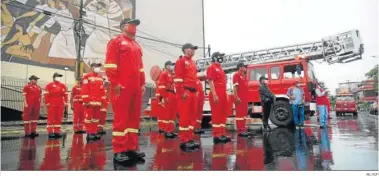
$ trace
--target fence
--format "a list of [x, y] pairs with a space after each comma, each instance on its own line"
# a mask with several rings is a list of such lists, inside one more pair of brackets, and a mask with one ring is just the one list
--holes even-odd
[[[23, 97], [22, 93], [23, 87], [27, 84], [27, 80], [3, 76], [1, 78], [1, 106], [10, 109], [21, 112], [23, 111]], [[142, 99], [142, 104], [141, 113], [142, 115], [143, 110], [147, 107], [149, 100], [151, 97], [155, 96], [155, 88], [153, 84], [148, 84], [144, 95]], [[42, 106], [40, 116], [43, 117], [47, 117], [47, 110], [45, 106]], [[113, 116], [113, 112], [110, 104], [108, 108], [108, 119], [111, 119]], [[72, 110], [68, 107], [66, 113], [65, 119], [72, 116]], [[44, 93], [44, 88], [48, 83], [40, 81], [38, 83], [41, 87]], [[21, 117], [13, 117], [9, 119], [16, 121], [21, 119]], [[73, 85], [67, 85], [69, 92], [69, 96]]]

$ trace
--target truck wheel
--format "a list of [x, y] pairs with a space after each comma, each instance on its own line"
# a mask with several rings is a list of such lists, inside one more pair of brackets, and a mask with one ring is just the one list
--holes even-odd
[[293, 152], [295, 149], [295, 138], [294, 131], [288, 128], [278, 127], [279, 128], [275, 128], [269, 135], [268, 142], [273, 150], [274, 151], [273, 153], [277, 156], [291, 156]]
[[272, 123], [279, 127], [285, 127], [293, 125], [293, 116], [292, 109], [289, 103], [288, 102], [279, 100], [280, 101], [276, 101], [270, 115], [270, 119]]
[[354, 112], [353, 115], [355, 117], [357, 117], [358, 113], [356, 112]]

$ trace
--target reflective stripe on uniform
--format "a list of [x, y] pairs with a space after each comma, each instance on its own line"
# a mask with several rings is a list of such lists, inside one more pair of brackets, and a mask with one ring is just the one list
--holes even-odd
[[88, 103], [91, 105], [101, 105], [103, 103], [99, 102], [97, 102], [93, 101]]
[[88, 98], [90, 96], [88, 95], [82, 95], [82, 98]]
[[162, 89], [166, 88], [166, 86], [159, 86], [158, 88]]
[[103, 81], [103, 79], [102, 78], [94, 77], [89, 77], [88, 79], [91, 81]]
[[172, 80], [175, 82], [183, 82], [183, 79], [179, 78], [176, 78]]
[[107, 109], [103, 108], [99, 110], [102, 112], [107, 112]]
[[24, 121], [24, 124], [30, 123], [30, 121]]
[[104, 64], [104, 67], [105, 69], [110, 68], [117, 68], [117, 65], [115, 64]]
[[214, 154], [213, 153], [212, 158], [215, 158], [226, 157], [226, 154], [220, 153], [222, 154]]
[[139, 129], [127, 128], [127, 130], [126, 128], [127, 132], [136, 133], [138, 133]]
[[238, 86], [240, 84], [236, 83], [234, 84], [232, 85], [234, 86]]
[[212, 124], [212, 127], [225, 127], [225, 124]]
[[237, 121], [244, 120], [246, 119], [242, 117], [243, 118], [235, 118]]

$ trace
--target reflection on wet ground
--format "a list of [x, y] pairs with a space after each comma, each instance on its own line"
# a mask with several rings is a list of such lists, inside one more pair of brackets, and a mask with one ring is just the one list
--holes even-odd
[[[352, 117], [334, 117], [330, 120], [331, 128], [327, 129], [322, 129], [314, 127], [308, 127], [301, 129], [276, 128], [272, 132], [265, 134], [257, 131], [255, 136], [247, 139], [238, 137], [233, 133], [229, 133], [233, 138], [231, 143], [218, 145], [214, 145], [210, 130], [195, 139], [203, 145], [201, 149], [190, 153], [182, 152], [179, 148], [179, 139], [165, 139], [163, 135], [158, 133], [153, 129], [144, 129], [140, 137], [140, 150], [146, 153], [146, 162], [142, 164], [136, 164], [128, 166], [122, 165], [114, 165], [111, 143], [111, 135], [110, 131], [99, 141], [87, 143], [85, 139], [85, 135], [68, 133], [60, 140], [47, 140], [46, 134], [34, 139], [20, 138], [2, 139], [1, 164], [2, 170], [378, 170], [378, 129], [377, 116], [362, 115], [356, 119]], [[318, 123], [314, 119], [306, 123]]]

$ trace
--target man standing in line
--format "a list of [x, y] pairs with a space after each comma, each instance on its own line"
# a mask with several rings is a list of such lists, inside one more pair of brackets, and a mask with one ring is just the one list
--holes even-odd
[[243, 62], [239, 62], [237, 66], [238, 72], [236, 72], [233, 76], [233, 84], [235, 101], [236, 119], [236, 123], [238, 134], [241, 137], [247, 137], [251, 134], [246, 131], [246, 121], [248, 113], [248, 99], [247, 101], [248, 93], [248, 82], [246, 78], [246, 73], [247, 69], [245, 68], [247, 67]]
[[271, 129], [268, 123], [268, 121], [270, 114], [272, 106], [273, 105], [275, 100], [275, 96], [274, 96], [271, 91], [267, 86], [267, 82], [266, 84], [267, 78], [263, 76], [262, 75], [259, 79], [260, 83], [260, 87], [259, 89], [261, 102], [263, 109], [263, 127], [265, 131], [270, 131]]
[[159, 78], [158, 85], [158, 91], [160, 95], [161, 99], [162, 111], [161, 115], [162, 117], [163, 126], [166, 138], [174, 138], [178, 135], [174, 133], [175, 128], [176, 110], [176, 97], [174, 89], [173, 76], [174, 65], [171, 61], [167, 61], [165, 64], [165, 69], [161, 74]]
[[194, 142], [194, 132], [193, 134], [194, 127], [192, 126], [193, 122], [196, 118], [193, 115], [197, 108], [197, 100], [196, 96], [197, 88], [197, 70], [195, 62], [192, 58], [195, 53], [195, 51], [198, 47], [188, 43], [182, 46], [182, 51], [184, 54], [184, 56], [180, 56], [175, 65], [175, 77], [174, 81], [176, 90], [177, 103], [179, 112], [179, 136], [181, 144], [180, 145], [181, 149], [186, 151], [191, 150], [196, 148], [200, 148], [200, 144]]
[[231, 141], [231, 138], [225, 135], [226, 121], [228, 115], [227, 112], [227, 104], [226, 75], [223, 70], [221, 64], [223, 61], [224, 53], [216, 52], [212, 54], [211, 60], [212, 58], [212, 63], [207, 69], [207, 77], [209, 82], [210, 88], [210, 93], [209, 97], [211, 109], [212, 117], [212, 130], [214, 139], [214, 143], [226, 143]]
[[84, 133], [85, 131], [83, 130], [84, 124], [84, 112], [83, 101], [82, 97], [81, 92], [82, 81], [80, 80], [83, 78], [80, 78], [77, 85], [76, 85], [72, 88], [70, 100], [71, 108], [73, 111], [73, 128], [75, 133]]
[[36, 132], [37, 125], [40, 114], [41, 102], [41, 88], [38, 84], [37, 86], [38, 77], [34, 75], [28, 78], [30, 82], [26, 85], [25, 85], [23, 89], [24, 103], [23, 117], [25, 137], [35, 137], [39, 135]]
[[44, 94], [46, 107], [48, 108], [47, 127], [48, 134], [49, 138], [58, 138], [62, 137], [61, 132], [60, 130], [63, 117], [64, 109], [66, 108], [64, 107], [68, 105], [68, 97], [66, 85], [60, 82], [60, 78], [64, 76], [63, 75], [58, 73], [54, 73], [53, 77], [53, 81], [46, 85]]
[[304, 108], [305, 96], [303, 88], [300, 87], [299, 82], [300, 81], [295, 81], [295, 86], [289, 88], [287, 92], [287, 96], [290, 97], [290, 104], [292, 104], [292, 108], [295, 126], [296, 126], [296, 129], [303, 128], [304, 128]]
[[145, 89], [145, 75], [143, 70], [142, 53], [142, 49], [135, 39], [137, 28], [141, 20], [126, 18], [120, 22], [120, 29], [122, 30], [122, 34], [117, 36], [109, 41], [107, 48], [106, 59], [104, 67], [109, 81], [110, 81], [112, 105], [114, 114], [112, 139], [112, 143], [114, 154], [114, 161], [123, 163], [132, 160], [144, 161], [145, 153], [136, 151], [138, 150], [138, 134], [140, 126], [142, 99]]
[[317, 85], [316, 92], [316, 103], [318, 108], [320, 121], [320, 128], [324, 128], [327, 127], [328, 117], [327, 105], [328, 106], [327, 92], [328, 91], [324, 90], [324, 84], [325, 83], [321, 82]]
[[100, 75], [101, 67], [101, 63], [93, 63], [89, 66], [91, 67], [91, 72], [83, 76], [81, 93], [83, 101], [85, 117], [85, 126], [87, 134], [87, 141], [97, 140], [100, 139], [100, 135], [97, 134], [97, 130], [100, 119], [103, 99], [102, 98], [104, 91], [103, 79]]

